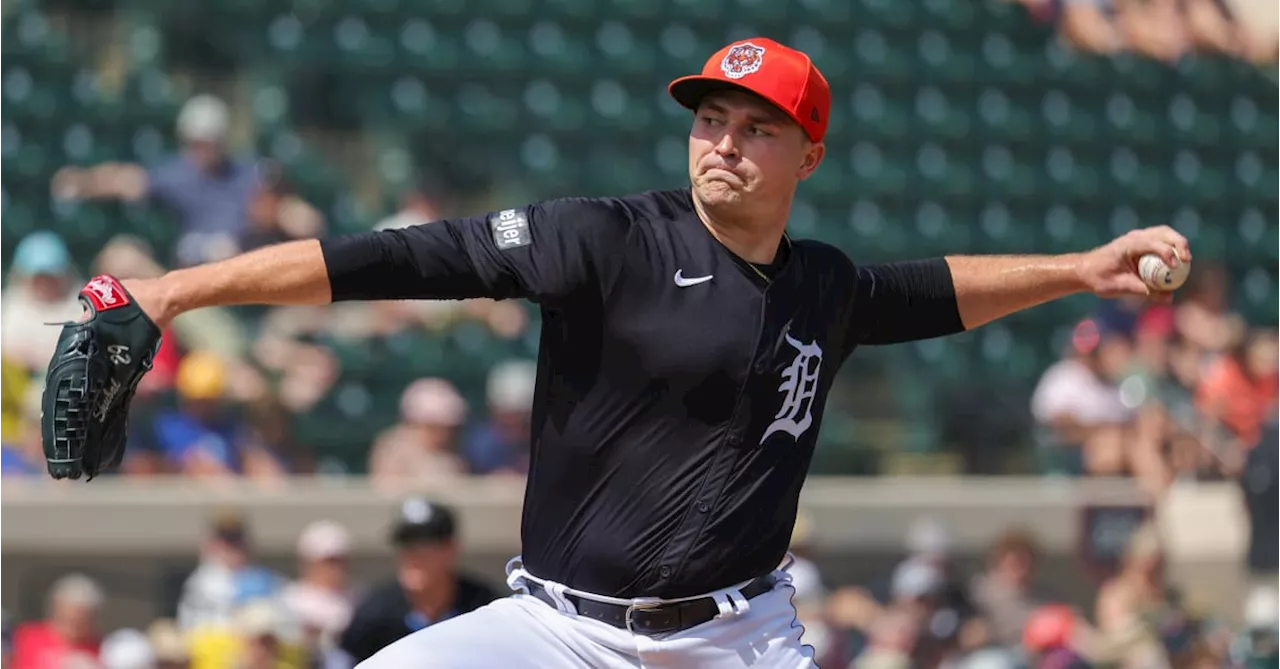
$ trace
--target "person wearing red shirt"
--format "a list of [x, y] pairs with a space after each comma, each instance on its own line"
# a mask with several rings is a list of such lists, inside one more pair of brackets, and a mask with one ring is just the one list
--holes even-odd
[[78, 666], [77, 659], [86, 660], [83, 664], [91, 666], [90, 662], [96, 662], [101, 638], [98, 617], [103, 601], [103, 594], [97, 583], [79, 573], [62, 577], [51, 589], [46, 620], [21, 624], [15, 628], [13, 642], [13, 669], [63, 669], [69, 666]]

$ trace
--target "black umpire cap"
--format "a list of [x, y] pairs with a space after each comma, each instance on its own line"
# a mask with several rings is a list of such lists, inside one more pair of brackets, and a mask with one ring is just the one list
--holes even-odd
[[433, 502], [421, 497], [415, 497], [405, 500], [401, 505], [391, 535], [392, 543], [398, 547], [415, 544], [444, 542], [454, 538], [456, 530], [456, 522], [454, 512], [446, 506]]

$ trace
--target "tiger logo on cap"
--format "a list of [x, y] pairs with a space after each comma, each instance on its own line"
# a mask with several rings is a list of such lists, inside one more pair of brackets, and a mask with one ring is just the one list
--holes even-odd
[[745, 42], [730, 48], [720, 64], [724, 75], [731, 79], [738, 79], [758, 71], [762, 65], [765, 49], [749, 42]]

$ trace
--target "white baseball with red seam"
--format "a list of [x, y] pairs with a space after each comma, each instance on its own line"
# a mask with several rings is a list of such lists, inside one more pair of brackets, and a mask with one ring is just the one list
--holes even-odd
[[1161, 291], [1172, 291], [1181, 287], [1189, 277], [1190, 263], [1181, 260], [1176, 250], [1174, 250], [1175, 266], [1170, 268], [1161, 257], [1155, 254], [1145, 254], [1139, 259], [1138, 266], [1139, 275], [1151, 289]]

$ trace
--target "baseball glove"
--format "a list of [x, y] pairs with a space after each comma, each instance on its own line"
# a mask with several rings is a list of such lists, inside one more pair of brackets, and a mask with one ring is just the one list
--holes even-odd
[[117, 467], [124, 457], [129, 407], [138, 384], [151, 367], [161, 342], [161, 332], [116, 279], [107, 275], [100, 275], [89, 281], [80, 291], [79, 298], [86, 309], [85, 319], [65, 323], [49, 366], [42, 398], [42, 436], [48, 471], [54, 479], [79, 479], [82, 475], [91, 480], [102, 472]]

